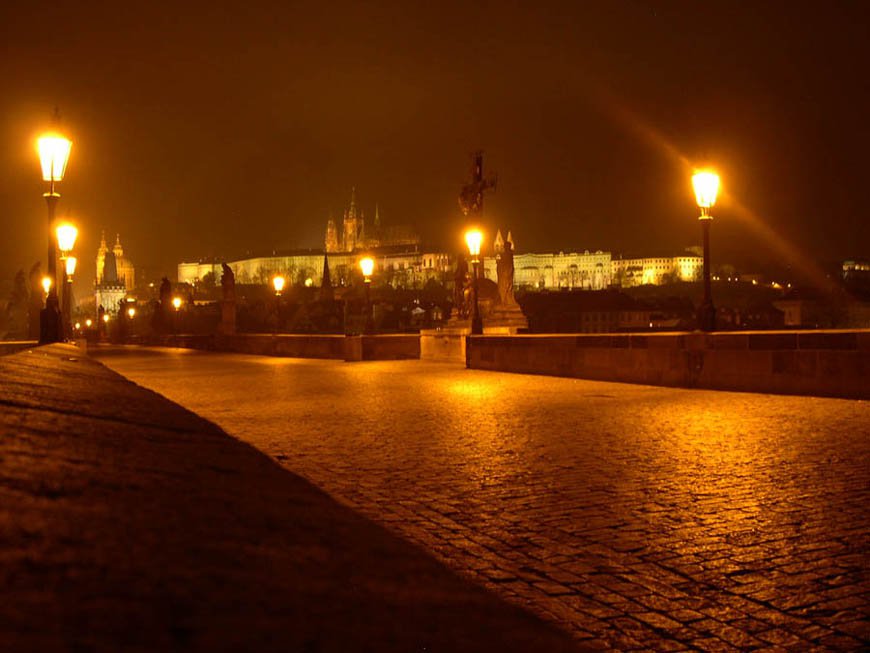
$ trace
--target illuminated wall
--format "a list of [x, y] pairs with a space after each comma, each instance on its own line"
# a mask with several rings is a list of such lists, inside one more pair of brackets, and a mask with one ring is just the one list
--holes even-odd
[[[401, 252], [379, 253], [375, 251], [370, 254], [375, 261], [375, 280], [389, 283], [395, 287], [421, 287], [430, 279], [444, 280], [445, 275], [450, 276], [452, 261], [448, 254], [441, 252]], [[322, 279], [324, 253], [313, 252], [302, 254], [280, 256], [258, 257], [228, 262], [235, 275], [237, 283], [267, 283], [274, 274], [282, 274], [294, 283], [301, 284], [310, 279], [313, 286], [320, 286]], [[348, 283], [358, 272], [360, 253], [329, 253], [330, 275], [334, 286]], [[180, 283], [197, 283], [211, 272], [217, 284], [221, 281], [222, 269], [219, 263], [183, 263], [178, 264], [177, 278]]]
[[[582, 253], [530, 253], [514, 255], [514, 284], [516, 288], [539, 289], [557, 289], [561, 288], [595, 290], [606, 289], [611, 283], [611, 252], [597, 251], [591, 254], [588, 250]], [[497, 262], [495, 257], [487, 257], [484, 261], [484, 276], [494, 281], [497, 279]]]
[[703, 267], [703, 258], [696, 256], [671, 257], [623, 259], [612, 259], [611, 264], [611, 275], [614, 285], [625, 288], [641, 285], [657, 285], [677, 281], [682, 281], [686, 282], [700, 280]]

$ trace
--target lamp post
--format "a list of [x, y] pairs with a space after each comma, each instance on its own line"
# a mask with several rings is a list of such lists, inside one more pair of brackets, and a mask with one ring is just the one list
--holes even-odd
[[70, 290], [71, 276], [75, 269], [76, 259], [72, 256], [72, 271], [70, 271], [70, 254], [74, 246], [78, 232], [76, 227], [67, 223], [58, 226], [55, 231], [57, 245], [60, 252], [60, 260], [64, 265], [61, 304], [61, 310], [62, 318], [61, 331], [65, 339], [70, 336], [70, 330], [71, 308], [70, 306], [71, 296]]
[[285, 277], [281, 275], [277, 275], [272, 278], [272, 285], [276, 296], [275, 305], [275, 322], [274, 324], [273, 335], [277, 334], [280, 318], [280, 298], [286, 283]]
[[172, 304], [174, 308], [173, 331], [174, 334], [177, 334], [178, 326], [178, 314], [180, 309], [182, 305], [182, 298], [177, 296], [172, 298]]
[[371, 278], [374, 268], [374, 260], [370, 257], [364, 257], [359, 262], [360, 268], [364, 278], [365, 298], [365, 318], [364, 333], [370, 335], [374, 333], [374, 326], [372, 312], [372, 307], [370, 291], [371, 282]]
[[40, 344], [55, 343], [63, 338], [56, 284], [57, 275], [55, 234], [53, 230], [57, 202], [60, 196], [55, 189], [55, 184], [63, 179], [71, 147], [71, 141], [58, 134], [46, 134], [38, 139], [37, 144], [44, 181], [49, 181], [49, 191], [44, 194], [48, 210], [48, 249], [47, 274], [52, 280], [45, 307], [40, 313]]
[[77, 257], [71, 256], [67, 256], [65, 263], [65, 275], [66, 283], [64, 289], [64, 303], [65, 325], [68, 331], [68, 335], [71, 336], [71, 323], [72, 287], [73, 279], [77, 266]]
[[702, 302], [698, 310], [697, 319], [699, 328], [703, 331], [710, 332], [715, 330], [716, 313], [713, 303], [711, 291], [711, 280], [709, 235], [710, 223], [713, 218], [709, 210], [715, 205], [720, 179], [716, 173], [709, 171], [699, 171], [693, 175], [692, 180], [697, 204], [701, 211], [699, 219], [702, 226], [703, 248], [703, 278], [704, 292]]
[[465, 233], [465, 239], [471, 256], [473, 269], [472, 285], [473, 299], [472, 311], [471, 332], [472, 335], [481, 335], [483, 332], [483, 327], [482, 320], [479, 309], [479, 256], [483, 235], [481, 231], [477, 229], [471, 229]]

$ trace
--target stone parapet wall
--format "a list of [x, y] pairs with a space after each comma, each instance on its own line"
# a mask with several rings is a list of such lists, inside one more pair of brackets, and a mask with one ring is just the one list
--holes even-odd
[[0, 356], [14, 353], [26, 349], [38, 346], [38, 341], [0, 341]]
[[254, 334], [216, 335], [190, 335], [181, 334], [160, 337], [158, 341], [150, 341], [145, 344], [164, 346], [268, 356], [356, 361], [375, 360], [420, 359], [420, 337], [416, 334], [365, 335], [347, 336], [342, 335]]
[[693, 388], [870, 399], [870, 330], [840, 331], [699, 333], [569, 335], [474, 336], [469, 339], [468, 366], [477, 369]]

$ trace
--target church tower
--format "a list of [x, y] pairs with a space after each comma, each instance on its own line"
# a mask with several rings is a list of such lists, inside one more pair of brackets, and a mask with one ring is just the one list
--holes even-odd
[[101, 241], [98, 250], [96, 260], [96, 283], [102, 283], [104, 274], [105, 258], [108, 251], [105, 238], [105, 231], [102, 232]]
[[364, 216], [357, 211], [355, 192], [355, 188], [353, 186], [349, 208], [344, 212], [343, 229], [343, 250], [347, 252], [351, 252], [358, 248], [365, 247]]
[[325, 242], [325, 251], [329, 253], [338, 252], [341, 250], [338, 235], [335, 223], [331, 215], [330, 216], [327, 223]]
[[500, 229], [498, 229], [493, 246], [493, 251], [498, 254], [504, 250], [504, 241]]

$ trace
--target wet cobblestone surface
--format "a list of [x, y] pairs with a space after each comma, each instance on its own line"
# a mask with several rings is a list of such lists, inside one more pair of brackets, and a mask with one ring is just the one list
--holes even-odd
[[367, 516], [387, 526], [506, 599], [560, 624], [586, 645], [603, 649], [676, 651], [797, 650], [866, 650], [870, 641], [868, 559], [870, 548], [870, 403], [857, 401], [685, 390], [471, 371], [453, 365], [410, 361], [353, 364], [163, 350], [106, 351], [101, 360], [123, 374], [210, 419]]

